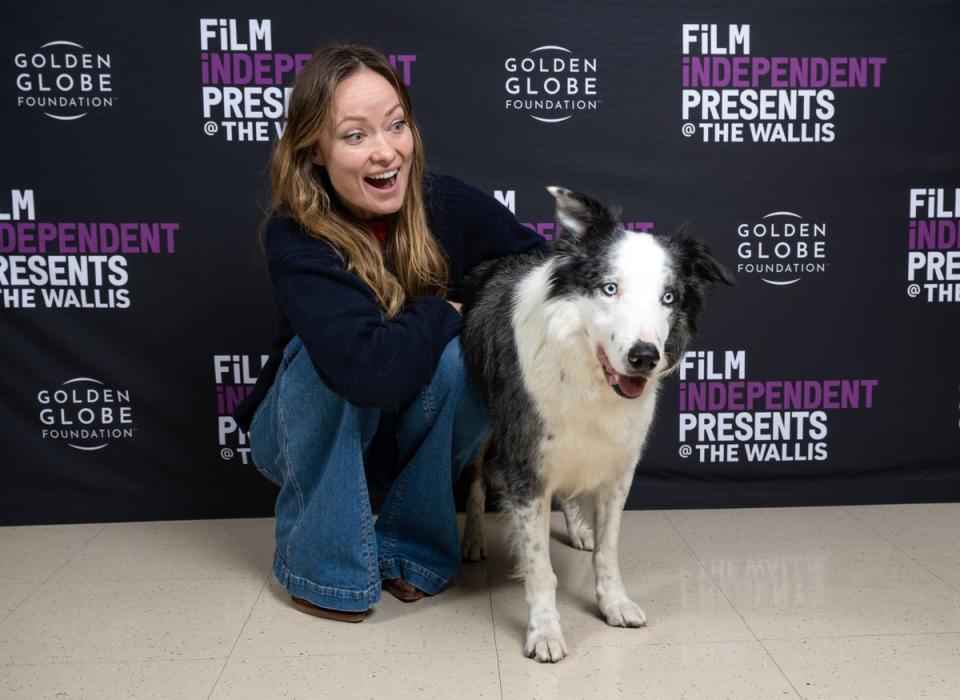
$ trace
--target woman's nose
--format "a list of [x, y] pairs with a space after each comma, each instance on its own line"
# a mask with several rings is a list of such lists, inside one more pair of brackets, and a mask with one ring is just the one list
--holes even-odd
[[396, 152], [392, 145], [387, 140], [385, 134], [379, 133], [374, 138], [372, 146], [371, 156], [373, 160], [380, 162], [388, 163], [392, 161]]

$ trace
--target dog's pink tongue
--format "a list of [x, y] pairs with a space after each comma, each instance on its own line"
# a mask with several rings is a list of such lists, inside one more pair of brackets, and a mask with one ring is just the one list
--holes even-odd
[[629, 398], [634, 398], [640, 395], [643, 391], [647, 382], [646, 378], [640, 377], [629, 377], [620, 375], [617, 384], [621, 392]]

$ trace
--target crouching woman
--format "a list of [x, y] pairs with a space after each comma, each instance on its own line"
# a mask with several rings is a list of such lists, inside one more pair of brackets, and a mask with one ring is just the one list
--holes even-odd
[[[356, 623], [379, 601], [382, 586], [404, 601], [437, 594], [447, 586], [461, 564], [452, 485], [463, 466], [474, 458], [487, 428], [482, 401], [466, 375], [458, 337], [461, 327], [458, 301], [462, 277], [483, 260], [545, 247], [543, 242], [490, 196], [453, 178], [425, 174], [423, 146], [405, 86], [382, 55], [364, 46], [344, 45], [320, 48], [295, 80], [285, 130], [272, 155], [272, 210], [263, 230], [263, 244], [279, 311], [279, 330], [273, 352], [251, 395], [236, 411], [240, 424], [249, 427], [252, 457], [260, 472], [277, 485], [275, 573], [299, 611]], [[385, 413], [391, 415], [401, 473], [391, 486], [375, 524], [371, 513], [363, 460]]]

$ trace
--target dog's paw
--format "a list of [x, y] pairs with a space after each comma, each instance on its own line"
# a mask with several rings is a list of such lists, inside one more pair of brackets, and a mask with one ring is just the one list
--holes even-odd
[[547, 632], [528, 633], [524, 649], [524, 653], [527, 657], [532, 658], [542, 663], [555, 663], [567, 656], [567, 649], [562, 633], [558, 630], [545, 631]]
[[569, 528], [568, 532], [571, 542], [572, 547], [579, 550], [592, 551], [594, 548], [594, 535], [592, 529], [585, 523], [573, 528]]
[[600, 604], [601, 611], [606, 619], [607, 623], [612, 626], [634, 628], [641, 627], [646, 624], [646, 616], [643, 610], [634, 602], [626, 598], [607, 602], [601, 601]]
[[479, 562], [487, 558], [486, 545], [483, 536], [465, 536], [461, 542], [461, 550], [462, 560], [466, 562]]

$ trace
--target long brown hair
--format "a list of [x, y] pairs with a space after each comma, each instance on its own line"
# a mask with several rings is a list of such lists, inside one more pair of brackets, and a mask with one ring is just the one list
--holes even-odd
[[[448, 264], [427, 223], [422, 184], [424, 158], [422, 138], [414, 120], [411, 101], [406, 87], [382, 54], [366, 46], [338, 44], [322, 47], [316, 51], [295, 80], [289, 104], [285, 129], [273, 152], [271, 167], [272, 200], [271, 213], [291, 216], [299, 222], [309, 234], [330, 243], [343, 259], [348, 270], [358, 275], [373, 293], [386, 318], [393, 318], [401, 311], [406, 301], [428, 294], [444, 297], [448, 280]], [[392, 228], [385, 253], [366, 227], [336, 203], [332, 187], [312, 160], [318, 138], [330, 115], [335, 90], [343, 80], [362, 69], [374, 71], [386, 79], [396, 91], [414, 142], [409, 179], [401, 209], [391, 217]]]

